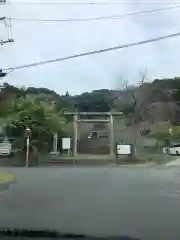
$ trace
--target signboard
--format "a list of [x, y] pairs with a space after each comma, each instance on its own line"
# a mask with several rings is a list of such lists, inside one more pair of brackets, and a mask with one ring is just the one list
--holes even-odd
[[65, 150], [70, 150], [71, 148], [71, 138], [62, 138], [62, 149]]
[[117, 145], [117, 154], [120, 155], [131, 155], [132, 152], [131, 145]]

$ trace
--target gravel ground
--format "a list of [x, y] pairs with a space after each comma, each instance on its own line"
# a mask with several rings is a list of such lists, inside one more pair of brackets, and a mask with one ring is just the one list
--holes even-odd
[[84, 233], [92, 235], [119, 236], [126, 235], [143, 240], [175, 240], [180, 239], [180, 230], [179, 226], [180, 218], [180, 168], [154, 167], [149, 168], [109, 167], [80, 167], [68, 168], [64, 167], [62, 168], [10, 168], [0, 169], [3, 171], [7, 171], [16, 175], [17, 181], [6, 190], [0, 192], [0, 227], [40, 228], [57, 229], [63, 232]]

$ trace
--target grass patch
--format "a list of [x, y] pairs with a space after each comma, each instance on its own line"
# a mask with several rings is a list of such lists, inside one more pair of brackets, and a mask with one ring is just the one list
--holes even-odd
[[[149, 133], [149, 137], [151, 137], [157, 139], [159, 141], [164, 141], [165, 139], [174, 140], [179, 140], [180, 138], [180, 126], [174, 126], [168, 121], [164, 122], [161, 122], [155, 123], [150, 134]], [[169, 132], [170, 127], [172, 130], [172, 136]]]
[[0, 183], [4, 183], [11, 182], [15, 180], [15, 176], [12, 174], [5, 172], [0, 172]]

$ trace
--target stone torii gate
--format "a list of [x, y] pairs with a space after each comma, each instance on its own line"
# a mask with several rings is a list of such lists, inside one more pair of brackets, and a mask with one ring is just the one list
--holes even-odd
[[[78, 123], [82, 123], [80, 122], [87, 123], [107, 123], [109, 124], [110, 132], [110, 155], [113, 156], [114, 156], [114, 122], [113, 120], [114, 116], [123, 116], [123, 113], [121, 112], [65, 112], [64, 114], [66, 115], [73, 116], [73, 140], [74, 138], [73, 145], [73, 155], [76, 156], [77, 156], [77, 150], [78, 132]], [[91, 117], [92, 119], [90, 119], [87, 117]], [[96, 118], [93, 119], [95, 116]], [[82, 118], [83, 115], [83, 120]]]

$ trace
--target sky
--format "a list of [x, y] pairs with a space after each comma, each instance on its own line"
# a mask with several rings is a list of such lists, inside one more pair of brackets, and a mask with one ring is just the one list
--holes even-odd
[[[148, 39], [168, 34], [175, 33], [180, 31], [180, 8], [169, 11], [158, 12], [151, 14], [112, 20], [94, 21], [63, 23], [32, 22], [12, 20], [12, 29], [13, 37], [15, 42], [6, 44], [0, 47], [0, 68], [8, 68], [30, 63], [52, 59], [94, 50]], [[120, 88], [124, 80], [128, 80], [129, 84], [138, 84], [140, 77], [140, 73], [147, 69], [147, 81], [153, 81], [153, 79], [159, 79], [180, 76], [180, 37], [175, 38], [130, 48], [123, 49], [85, 57], [73, 59], [67, 61], [54, 63], [12, 72], [3, 80], [13, 85], [26, 87], [30, 86], [50, 88], [63, 95], [67, 91], [71, 94], [77, 94], [98, 89], [116, 89]], [[118, 4], [64, 5], [60, 4], [44, 4], [44, 0], [8, 0], [7, 5], [0, 5], [0, 16], [27, 18], [56, 19], [79, 18], [106, 16], [161, 8], [163, 7], [180, 5], [180, 0], [145, 0], [137, 1], [121, 0], [117, 0]], [[7, 30], [1, 20], [0, 23], [0, 39], [7, 39]], [[93, 2], [97, 2], [116, 3], [113, 0], [97, 0]], [[90, 2], [86, 0], [70, 0], [71, 3]], [[46, 0], [49, 3], [66, 2], [62, 0]]]

